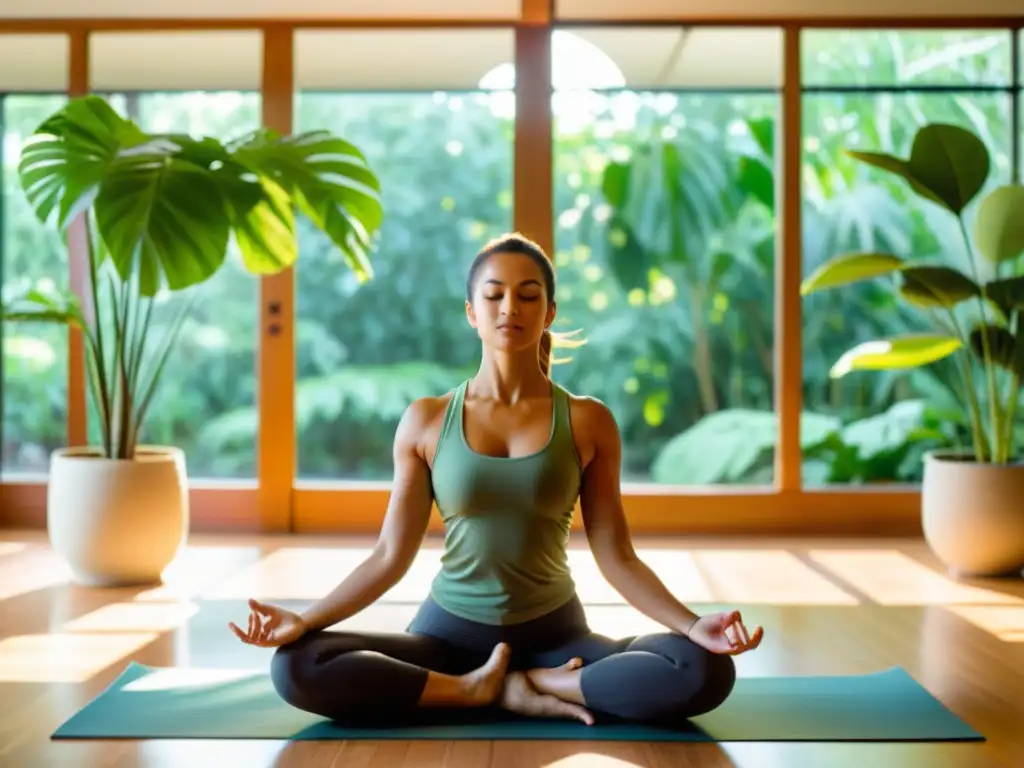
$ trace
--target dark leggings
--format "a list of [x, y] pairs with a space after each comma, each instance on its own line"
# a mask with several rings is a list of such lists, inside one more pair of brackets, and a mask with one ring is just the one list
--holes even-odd
[[315, 631], [276, 651], [271, 662], [271, 677], [278, 694], [291, 706], [338, 721], [400, 722], [414, 715], [429, 671], [461, 676], [483, 664], [498, 642], [509, 642], [512, 652], [510, 670], [559, 666], [578, 656], [583, 660], [580, 685], [587, 707], [596, 715], [635, 721], [679, 720], [702, 714], [719, 706], [731, 692], [736, 678], [732, 657], [710, 653], [682, 636], [665, 632], [616, 640], [591, 632], [578, 598], [538, 619], [511, 626], [484, 625], [449, 614], [428, 598], [405, 633], [382, 633]]

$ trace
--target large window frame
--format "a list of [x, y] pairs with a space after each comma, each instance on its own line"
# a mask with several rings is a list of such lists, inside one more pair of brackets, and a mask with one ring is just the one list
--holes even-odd
[[[518, 18], [256, 19], [0, 19], [0, 33], [63, 33], [69, 37], [68, 97], [89, 93], [90, 34], [111, 31], [257, 30], [263, 34], [262, 115], [265, 125], [286, 133], [292, 130], [294, 107], [294, 42], [296, 30], [312, 28], [409, 29], [511, 28], [515, 34], [516, 104], [513, 186], [514, 228], [535, 238], [552, 254], [554, 241], [551, 52], [551, 31], [599, 25], [771, 27], [783, 30], [783, 74], [776, 168], [778, 237], [774, 279], [775, 361], [774, 400], [779, 426], [773, 485], [764, 487], [623, 485], [624, 506], [632, 529], [638, 533], [708, 534], [911, 535], [920, 534], [918, 486], [805, 488], [801, 479], [800, 415], [802, 406], [801, 201], [801, 127], [802, 122], [801, 33], [811, 29], [925, 29], [930, 28], [999, 29], [1013, 32], [1012, 135], [1017, 172], [1021, 165], [1021, 32], [1024, 14], [1014, 17], [931, 16], [879, 18], [673, 17], [647, 19], [559, 18], [548, 0], [522, 0]], [[193, 531], [245, 531], [269, 533], [376, 533], [386, 512], [390, 483], [305, 481], [298, 478], [295, 445], [295, 393], [294, 274], [290, 271], [259, 279], [258, 378], [259, 440], [256, 477], [250, 481], [191, 481], [191, 526]], [[42, 477], [0, 483], [0, 527], [46, 527], [46, 480]], [[67, 444], [83, 445], [86, 437], [87, 402], [81, 337], [69, 333]], [[85, 296], [87, 273], [81, 226], [73, 226], [68, 235], [69, 276], [72, 289]], [[435, 512], [430, 529], [438, 532], [441, 523]]]

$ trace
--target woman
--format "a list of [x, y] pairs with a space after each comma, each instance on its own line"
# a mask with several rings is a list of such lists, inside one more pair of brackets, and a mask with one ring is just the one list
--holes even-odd
[[[525, 715], [576, 718], [591, 725], [597, 715], [643, 722], [689, 718], [720, 706], [736, 682], [732, 656], [758, 647], [763, 634], [760, 626], [750, 635], [736, 610], [699, 617], [675, 600], [633, 549], [620, 500], [620, 435], [610, 410], [596, 399], [573, 396], [549, 379], [550, 326], [555, 316], [555, 276], [550, 260], [536, 244], [515, 234], [490, 242], [473, 261], [467, 281], [466, 312], [484, 347], [477, 375], [444, 396], [419, 399], [403, 415], [395, 437], [393, 490], [376, 547], [335, 590], [300, 614], [252, 600], [247, 630], [228, 624], [244, 643], [277, 648], [270, 666], [278, 695], [295, 707], [336, 720], [398, 723], [421, 709], [498, 706]], [[603, 576], [633, 607], [666, 627], [665, 633], [613, 640], [590, 631], [568, 567], [566, 549], [574, 505], [578, 498], [591, 551]], [[326, 631], [375, 602], [406, 574], [425, 536], [433, 501], [445, 522], [445, 552], [427, 598], [405, 633], [380, 634]]]

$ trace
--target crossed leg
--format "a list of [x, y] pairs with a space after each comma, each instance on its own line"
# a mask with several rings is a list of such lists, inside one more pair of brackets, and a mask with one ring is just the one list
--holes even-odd
[[[537, 690], [586, 707], [593, 712], [633, 721], [679, 720], [706, 713], [720, 706], [732, 692], [736, 678], [735, 665], [732, 656], [710, 653], [683, 636], [670, 633], [659, 633], [618, 640], [592, 633], [552, 650], [532, 655], [529, 678]], [[583, 662], [578, 668], [563, 666], [573, 658]]]
[[[682, 636], [666, 633], [615, 640], [592, 632], [548, 651], [533, 653], [518, 661], [500, 694], [509, 708], [542, 716], [567, 713], [567, 709], [550, 706], [551, 700], [539, 701], [524, 686], [526, 680], [536, 692], [585, 707], [594, 713], [635, 721], [688, 718], [710, 711], [724, 702], [735, 684], [735, 667], [731, 657], [708, 652]], [[271, 662], [271, 678], [279, 695], [292, 706], [336, 720], [401, 722], [423, 707], [430, 674], [473, 681], [472, 675], [502, 678], [506, 669], [495, 670], [496, 653], [475, 652], [434, 637], [409, 633], [378, 633], [318, 631], [277, 650]]]
[[[423, 706], [468, 706], [494, 699], [500, 691], [507, 659], [499, 659], [497, 649], [488, 654], [457, 647], [437, 638], [409, 633], [382, 633], [318, 631], [304, 636], [297, 641], [277, 649], [271, 661], [270, 672], [273, 685], [283, 700], [295, 707], [336, 720], [401, 722]], [[485, 690], [489, 682], [493, 690]]]

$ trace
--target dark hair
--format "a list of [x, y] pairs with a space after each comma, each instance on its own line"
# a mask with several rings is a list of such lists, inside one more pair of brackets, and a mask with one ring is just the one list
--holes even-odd
[[[471, 303], [477, 275], [481, 266], [492, 256], [501, 253], [521, 254], [530, 258], [540, 269], [542, 273], [548, 301], [554, 301], [556, 285], [555, 271], [551, 260], [540, 245], [519, 233], [509, 233], [491, 240], [478, 252], [469, 269], [466, 286], [466, 300]], [[545, 329], [541, 340], [539, 353], [542, 370], [546, 375], [550, 374], [552, 338], [551, 330]]]

